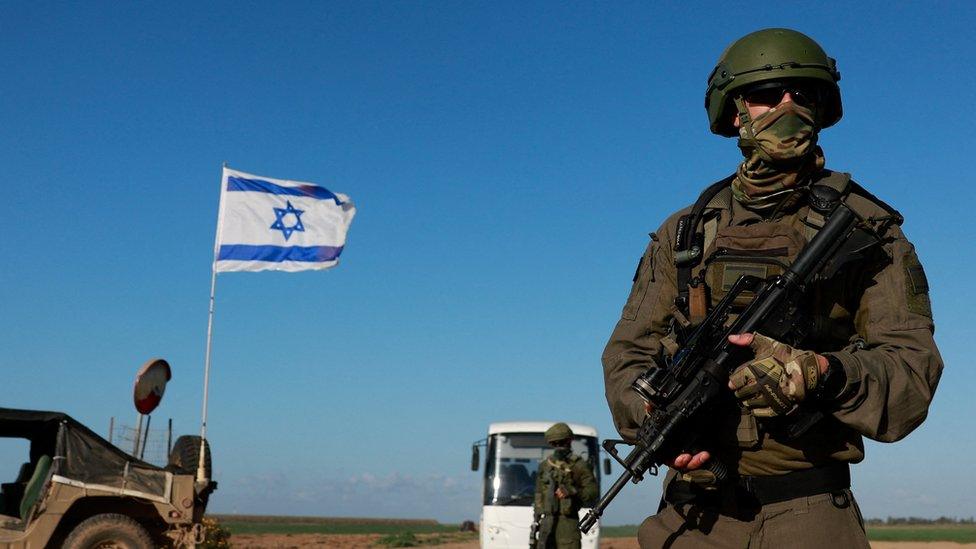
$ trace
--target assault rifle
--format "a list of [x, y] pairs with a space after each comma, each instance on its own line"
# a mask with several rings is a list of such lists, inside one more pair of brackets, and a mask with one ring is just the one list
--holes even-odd
[[[813, 280], [829, 278], [843, 266], [880, 243], [880, 237], [863, 223], [861, 218], [840, 200], [839, 192], [827, 186], [815, 185], [810, 192], [811, 207], [826, 218], [825, 224], [799, 254], [794, 262], [783, 274], [764, 279], [749, 275], [740, 276], [725, 296], [684, 341], [667, 366], [651, 368], [636, 380], [631, 387], [653, 408], [638, 430], [634, 449], [622, 460], [615, 447], [626, 442], [619, 440], [604, 440], [603, 448], [623, 466], [624, 472], [600, 500], [578, 524], [582, 533], [588, 532], [616, 496], [628, 482], [639, 483], [645, 473], [656, 475], [660, 466], [680, 453], [699, 448], [699, 433], [694, 424], [703, 413], [728, 394], [728, 379], [731, 369], [739, 365], [733, 356], [735, 350], [728, 340], [729, 335], [758, 331], [781, 341], [795, 341], [802, 330], [799, 312], [805, 289]], [[819, 411], [807, 411], [788, 428], [793, 436], [797, 436], [822, 417]], [[748, 290], [756, 295], [733, 321], [729, 323], [735, 298]], [[730, 475], [722, 463], [712, 460], [707, 467], [720, 482]]]

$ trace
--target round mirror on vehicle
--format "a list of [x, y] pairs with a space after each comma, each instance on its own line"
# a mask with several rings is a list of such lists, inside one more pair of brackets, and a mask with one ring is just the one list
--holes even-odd
[[135, 407], [139, 413], [144, 415], [149, 414], [159, 405], [163, 396], [167, 382], [171, 379], [171, 370], [169, 364], [163, 359], [150, 359], [141, 367], [136, 376], [134, 386], [134, 401]]
[[475, 444], [472, 448], [471, 471], [477, 471], [479, 467], [480, 457], [479, 447]]

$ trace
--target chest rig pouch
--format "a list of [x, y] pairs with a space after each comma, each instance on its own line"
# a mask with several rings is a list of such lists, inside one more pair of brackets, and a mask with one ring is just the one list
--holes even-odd
[[[803, 219], [791, 218], [793, 224], [783, 221], [768, 221], [747, 225], [719, 227], [719, 211], [728, 207], [731, 200], [730, 183], [734, 179], [732, 175], [709, 186], [700, 196], [689, 213], [679, 219], [675, 245], [676, 280], [678, 293], [674, 309], [677, 319], [675, 339], [680, 342], [682, 336], [701, 321], [711, 308], [720, 301], [740, 275], [749, 275], [765, 278], [783, 273], [823, 224], [824, 218], [812, 208], [807, 208]], [[813, 185], [832, 189], [841, 200], [852, 187], [860, 190], [847, 174], [826, 171]], [[732, 307], [740, 308], [748, 304], [754, 296], [750, 291], [738, 296]]]
[[[555, 488], [561, 487], [567, 489], [573, 486], [572, 466], [570, 462], [548, 458], [549, 472], [549, 477], [548, 482], [552, 483]], [[557, 504], [559, 509], [559, 514], [563, 516], [574, 516], [573, 501], [573, 497], [566, 497], [558, 500]], [[549, 493], [548, 486], [546, 492]]]
[[[807, 242], [805, 237], [793, 227], [784, 223], [767, 223], [722, 227], [717, 230], [714, 240], [706, 251], [702, 269], [696, 278], [705, 283], [710, 297], [709, 307], [713, 307], [723, 298], [741, 275], [752, 275], [763, 279], [783, 274]], [[754, 292], [743, 292], [735, 298], [734, 306], [741, 309], [750, 303], [755, 296]]]

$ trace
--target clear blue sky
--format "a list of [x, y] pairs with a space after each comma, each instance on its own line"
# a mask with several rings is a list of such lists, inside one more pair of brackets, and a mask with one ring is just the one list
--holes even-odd
[[[842, 2], [798, 11], [794, 2], [778, 7], [712, 3], [322, 2], [4, 3], [0, 6], [0, 162], [6, 182], [1, 204], [0, 337], [3, 406], [65, 410], [104, 433], [111, 415], [132, 423], [131, 386], [135, 369], [152, 355], [168, 358], [175, 373], [155, 421], [172, 416], [178, 432], [198, 432], [209, 284], [221, 162], [263, 176], [313, 181], [352, 197], [359, 209], [338, 269], [309, 273], [230, 273], [219, 276], [209, 426], [219, 487], [210, 509], [225, 512], [477, 519], [479, 478], [468, 470], [469, 448], [493, 420], [562, 419], [595, 425], [604, 435], [614, 435], [603, 395], [600, 353], [624, 302], [647, 233], [709, 183], [733, 171], [740, 157], [734, 141], [710, 135], [703, 107], [705, 79], [723, 48], [738, 36], [765, 26], [788, 26], [814, 36], [839, 63], [845, 117], [821, 136], [828, 167], [846, 172], [901, 211], [930, 278], [939, 341], [947, 367], [927, 423], [897, 445], [868, 444], [866, 461], [855, 468], [854, 483], [866, 517], [976, 515], [976, 484], [965, 470], [974, 453], [972, 339], [974, 248], [973, 106], [976, 9], [969, 2]], [[654, 479], [627, 489], [607, 514], [608, 523], [634, 523], [655, 509], [660, 482]]]

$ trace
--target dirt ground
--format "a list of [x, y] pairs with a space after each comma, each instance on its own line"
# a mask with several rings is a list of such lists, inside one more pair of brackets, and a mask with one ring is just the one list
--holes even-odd
[[[232, 546], [236, 548], [257, 549], [321, 548], [338, 549], [381, 549], [376, 543], [382, 536], [374, 534], [366, 535], [332, 535], [310, 534], [272, 535], [249, 535], [241, 534], [232, 536]], [[969, 549], [976, 548], [976, 544], [961, 544], [950, 542], [875, 542], [871, 544], [872, 549]], [[601, 549], [639, 549], [635, 538], [605, 538], [601, 543]], [[477, 540], [458, 543], [446, 543], [427, 547], [434, 549], [478, 549], [478, 541]]]
[[[385, 536], [378, 534], [335, 535], [313, 534], [264, 534], [258, 535], [236, 534], [231, 537], [231, 543], [233, 548], [256, 549], [326, 548], [331, 549], [382, 549], [386, 546], [377, 545], [377, 541]], [[474, 541], [421, 546], [439, 549], [479, 549], [478, 540]], [[418, 535], [421, 539], [428, 536]]]

